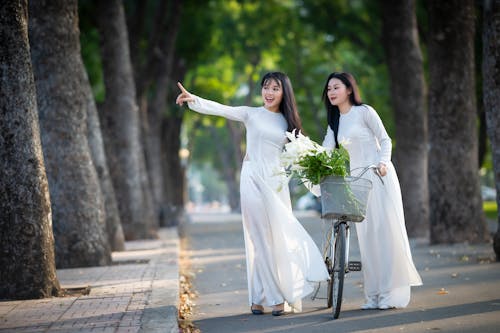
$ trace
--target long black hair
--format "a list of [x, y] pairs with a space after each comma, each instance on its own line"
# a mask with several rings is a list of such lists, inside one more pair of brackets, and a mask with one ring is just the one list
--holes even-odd
[[322, 96], [327, 112], [327, 117], [328, 123], [330, 127], [334, 133], [335, 145], [337, 149], [339, 147], [337, 138], [340, 115], [339, 107], [332, 105], [328, 97], [328, 84], [331, 79], [335, 78], [341, 81], [345, 85], [347, 89], [351, 89], [351, 93], [349, 96], [349, 100], [352, 105], [360, 106], [362, 103], [361, 99], [356, 81], [353, 75], [349, 73], [345, 72], [332, 72], [328, 77], [326, 81]]
[[302, 131], [302, 126], [300, 116], [299, 116], [295, 98], [291, 82], [287, 75], [281, 72], [269, 72], [262, 77], [261, 83], [261, 87], [262, 87], [271, 80], [275, 81], [281, 86], [283, 93], [281, 102], [279, 106], [279, 110], [283, 115], [287, 122], [287, 131], [291, 131], [295, 129]]

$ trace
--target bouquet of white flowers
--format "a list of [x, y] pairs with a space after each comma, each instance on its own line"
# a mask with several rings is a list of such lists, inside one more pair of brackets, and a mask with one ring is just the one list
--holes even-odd
[[347, 151], [343, 146], [344, 143], [339, 144], [339, 148], [331, 150], [325, 148], [320, 145], [301, 133], [294, 131], [285, 133], [290, 142], [286, 144], [284, 150], [281, 155], [281, 163], [285, 170], [288, 176], [299, 178], [303, 182], [307, 182], [313, 185], [318, 185], [327, 176], [331, 175], [344, 177], [349, 175], [349, 155]]

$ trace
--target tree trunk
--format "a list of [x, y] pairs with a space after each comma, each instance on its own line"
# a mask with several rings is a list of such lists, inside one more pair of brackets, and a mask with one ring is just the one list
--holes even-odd
[[96, 170], [93, 163], [87, 137], [88, 97], [86, 93], [89, 85], [80, 53], [77, 1], [54, 0], [50, 2], [33, 1], [29, 5], [30, 16], [29, 31], [38, 101], [42, 143], [51, 197], [56, 250], [56, 265], [61, 268], [86, 266], [107, 265], [112, 261], [105, 228], [104, 203]]
[[167, 208], [165, 207], [165, 195], [164, 191], [165, 187], [164, 170], [167, 166], [163, 164], [162, 157], [162, 150], [168, 147], [162, 147], [161, 129], [166, 106], [165, 95], [165, 91], [167, 84], [165, 78], [157, 80], [157, 88], [154, 100], [148, 104], [147, 114], [142, 120], [147, 123], [142, 127], [147, 129], [144, 132], [144, 138], [146, 153], [147, 168], [153, 196], [153, 209], [159, 220], [160, 225], [165, 225], [165, 216]]
[[[184, 201], [177, 194], [177, 189], [171, 189], [168, 185], [181, 186], [182, 175], [175, 172], [181, 169], [179, 157], [180, 141], [176, 136], [180, 136], [180, 129], [182, 122], [182, 116], [178, 115], [175, 110], [171, 110], [166, 106], [169, 99], [169, 88], [175, 84], [171, 78], [173, 67], [175, 47], [180, 21], [182, 1], [172, 1], [164, 10], [169, 12], [166, 21], [165, 34], [158, 42], [157, 57], [159, 54], [154, 77], [155, 87], [152, 100], [148, 103], [147, 118], [143, 118], [148, 122], [144, 127], [148, 128], [145, 137], [147, 144], [146, 152], [149, 175], [153, 188], [155, 210], [160, 218], [160, 225], [165, 226], [178, 225], [179, 217], [183, 211], [183, 205], [178, 208], [176, 200]], [[171, 133], [162, 133], [166, 129]], [[169, 180], [165, 177], [174, 177]], [[172, 106], [175, 101], [170, 101]]]
[[474, 0], [428, 1], [429, 17], [429, 137], [430, 148], [429, 155], [429, 171], [431, 243], [482, 242], [486, 239], [486, 228], [481, 199], [478, 169], [477, 118], [475, 94], [474, 49], [474, 36], [475, 30], [474, 19]]
[[218, 158], [220, 159], [220, 163], [222, 167], [221, 173], [224, 180], [228, 189], [228, 196], [229, 204], [231, 211], [236, 212], [241, 211], [240, 195], [239, 184], [238, 179], [236, 174], [238, 173], [240, 169], [238, 169], [239, 165], [235, 164], [234, 155], [239, 155], [233, 151], [233, 144], [229, 143], [229, 147], [225, 144], [221, 144], [225, 141], [218, 132], [216, 128], [210, 127], [209, 129], [212, 137], [215, 139], [215, 142], [220, 142], [218, 153]]
[[[491, 145], [493, 164], [497, 195], [497, 206], [500, 207], [500, 1], [496, 0], [484, 0], [483, 35], [483, 88], [484, 104], [488, 134]], [[497, 261], [500, 261], [500, 215], [498, 215], [498, 228], [494, 238], [494, 250], [496, 254]]]
[[165, 206], [163, 210], [164, 216], [162, 226], [176, 226], [181, 225], [184, 217], [185, 193], [185, 169], [181, 163], [179, 152], [181, 146], [180, 137], [180, 132], [183, 119], [181, 114], [173, 115], [174, 111], [170, 111], [171, 115], [162, 119], [162, 126], [161, 130], [163, 151], [162, 152], [162, 160], [165, 184], [164, 192], [165, 194]]
[[104, 140], [122, 223], [126, 239], [148, 238], [154, 235], [156, 223], [152, 208], [151, 195], [149, 191], [149, 183], [144, 186], [142, 181], [147, 181], [144, 153], [140, 137], [140, 126], [138, 108], [136, 102], [136, 94], [129, 49], [125, 16], [122, 3], [118, 0], [98, 2], [97, 19], [101, 40], [101, 51], [103, 62], [104, 79], [106, 90], [106, 99], [99, 115], [103, 125]]
[[0, 299], [26, 299], [58, 296], [60, 288], [56, 274], [49, 191], [43, 158], [38, 121], [35, 86], [31, 65], [28, 37], [27, 0], [7, 0], [0, 7], [0, 58], [2, 62], [0, 69], [0, 254]]
[[108, 167], [106, 156], [104, 149], [100, 123], [98, 118], [97, 109], [93, 95], [89, 85], [84, 85], [83, 89], [87, 98], [88, 107], [87, 105], [88, 114], [87, 118], [88, 138], [93, 161], [98, 175], [100, 187], [103, 195], [105, 214], [106, 233], [111, 250], [118, 251], [123, 251], [125, 248], [125, 241], [119, 213], [114, 189]]
[[394, 1], [390, 0], [381, 0], [383, 23], [383, 41], [390, 78], [392, 106], [395, 114], [396, 140], [394, 161], [398, 170], [404, 206], [406, 225], [409, 236], [429, 236], [429, 211], [427, 169], [427, 121], [425, 105], [424, 80], [422, 58], [419, 44], [415, 11], [415, 0]]

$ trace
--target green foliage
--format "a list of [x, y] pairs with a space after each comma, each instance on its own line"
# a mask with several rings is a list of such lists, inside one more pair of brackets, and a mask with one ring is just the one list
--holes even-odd
[[87, 72], [94, 97], [97, 102], [102, 102], [105, 98], [105, 89], [102, 69], [102, 65], [99, 41], [99, 34], [94, 21], [95, 9], [91, 1], [79, 1], [79, 22], [80, 34], [81, 54]]
[[303, 168], [300, 172], [300, 177], [306, 179], [315, 185], [320, 183], [326, 176], [339, 176], [344, 177], [349, 175], [349, 156], [347, 150], [341, 146], [340, 148], [329, 151], [325, 151], [319, 152], [313, 155], [306, 155], [300, 158], [298, 162], [299, 166]]
[[[287, 73], [292, 82], [305, 133], [319, 143], [323, 139], [327, 125], [326, 111], [321, 96], [328, 74], [334, 71], [351, 71], [357, 78], [364, 102], [374, 106], [392, 137], [394, 133], [389, 93], [388, 76], [383, 59], [383, 51], [379, 42], [380, 20], [376, 14], [378, 4], [368, 1], [329, 0], [289, 1], [231, 1], [214, 0], [199, 7], [192, 1], [185, 5], [176, 51], [184, 58], [188, 70], [184, 79], [185, 87], [193, 93], [229, 105], [258, 105], [262, 103], [259, 84], [261, 76], [267, 71], [278, 70]], [[218, 170], [220, 161], [214, 157], [219, 149], [232, 149], [229, 133], [225, 125], [227, 120], [186, 112], [184, 124], [187, 140], [193, 149], [191, 157], [195, 161], [210, 161]], [[207, 126], [215, 126], [218, 139], [208, 130]]]
[[495, 220], [498, 219], [498, 210], [497, 203], [494, 201], [486, 201], [484, 202], [483, 203], [483, 209], [487, 218]]
[[218, 21], [214, 18], [217, 14], [220, 1], [192, 1], [183, 1], [181, 16], [181, 23], [179, 29], [178, 37], [176, 41], [176, 51], [183, 60], [185, 66], [190, 70], [196, 71], [197, 66], [211, 61], [213, 52], [212, 45], [210, 41], [213, 37], [214, 33], [218, 28]]
[[295, 131], [289, 132], [285, 132], [289, 141], [285, 146], [283, 151], [280, 157], [281, 165], [285, 167], [287, 174], [303, 181], [308, 181], [314, 185], [318, 184], [327, 176], [339, 176], [344, 177], [349, 174], [349, 155], [346, 149], [340, 144], [338, 149], [328, 150], [301, 133]]
[[[182, 11], [171, 15], [180, 15], [179, 33], [176, 42], [176, 57], [180, 58], [179, 66], [184, 67], [179, 72], [182, 77], [172, 77], [172, 89], [177, 80], [182, 80], [187, 89], [193, 93], [229, 105], [258, 105], [262, 103], [259, 84], [261, 76], [267, 71], [278, 70], [287, 73], [293, 84], [295, 95], [305, 131], [313, 140], [319, 142], [323, 139], [327, 125], [325, 108], [321, 96], [327, 75], [334, 71], [348, 71], [354, 74], [358, 82], [363, 102], [372, 105], [380, 115], [390, 136], [394, 138], [394, 125], [390, 97], [389, 80], [381, 42], [381, 25], [378, 2], [365, 0], [309, 0], [305, 1], [289, 0], [252, 1], [234, 0], [185, 0], [182, 4]], [[187, 111], [184, 115], [183, 143], [193, 148], [191, 159], [195, 162], [211, 161], [217, 170], [218, 159], [214, 157], [219, 149], [230, 149], [231, 142], [225, 119], [200, 115]], [[82, 53], [96, 99], [100, 102], [104, 97], [104, 87], [101, 70], [98, 34], [93, 21], [94, 1], [82, 0], [79, 5]], [[140, 63], [146, 60], [151, 50], [148, 46], [155, 37], [152, 28], [158, 15], [155, 11], [161, 0], [147, 1], [144, 30], [137, 45]], [[423, 52], [425, 57], [425, 36], [427, 21], [424, 2], [419, 0], [416, 5]], [[141, 2], [130, 0], [124, 0], [129, 23], [136, 19]], [[217, 140], [208, 127], [215, 127]]]

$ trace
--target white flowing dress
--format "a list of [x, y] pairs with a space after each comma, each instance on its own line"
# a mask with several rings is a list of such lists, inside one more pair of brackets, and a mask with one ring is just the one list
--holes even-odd
[[285, 132], [288, 124], [281, 113], [274, 113], [262, 107], [231, 107], [194, 96], [194, 102], [188, 103], [190, 109], [205, 114], [222, 116], [228, 119], [243, 122], [246, 128], [246, 154], [241, 171], [240, 186], [242, 215], [246, 254], [249, 303], [270, 306], [287, 302], [295, 312], [301, 311], [301, 299], [311, 293], [314, 288], [314, 282], [328, 280], [328, 274], [321, 255], [315, 243], [307, 232], [293, 215], [288, 187], [284, 186], [278, 191], [285, 176], [276, 172], [280, 169], [280, 155], [286, 142]]
[[[387, 167], [387, 173], [383, 185], [373, 172], [367, 172], [363, 177], [372, 180], [373, 187], [368, 201], [366, 217], [364, 221], [356, 224], [356, 228], [363, 267], [364, 287], [364, 293], [367, 302], [371, 301], [379, 305], [383, 304], [392, 307], [406, 307], [410, 300], [410, 286], [422, 285], [422, 281], [413, 263], [405, 223], [400, 186], [395, 169], [391, 161], [392, 144], [380, 118], [374, 109], [367, 105], [353, 106], [348, 113], [340, 115], [338, 135], [338, 142], [344, 142], [344, 147], [348, 150], [350, 157], [351, 174], [355, 176], [359, 174], [360, 170], [355, 168], [365, 167], [383, 162]], [[328, 148], [335, 148], [334, 131], [328, 126], [323, 145]]]

